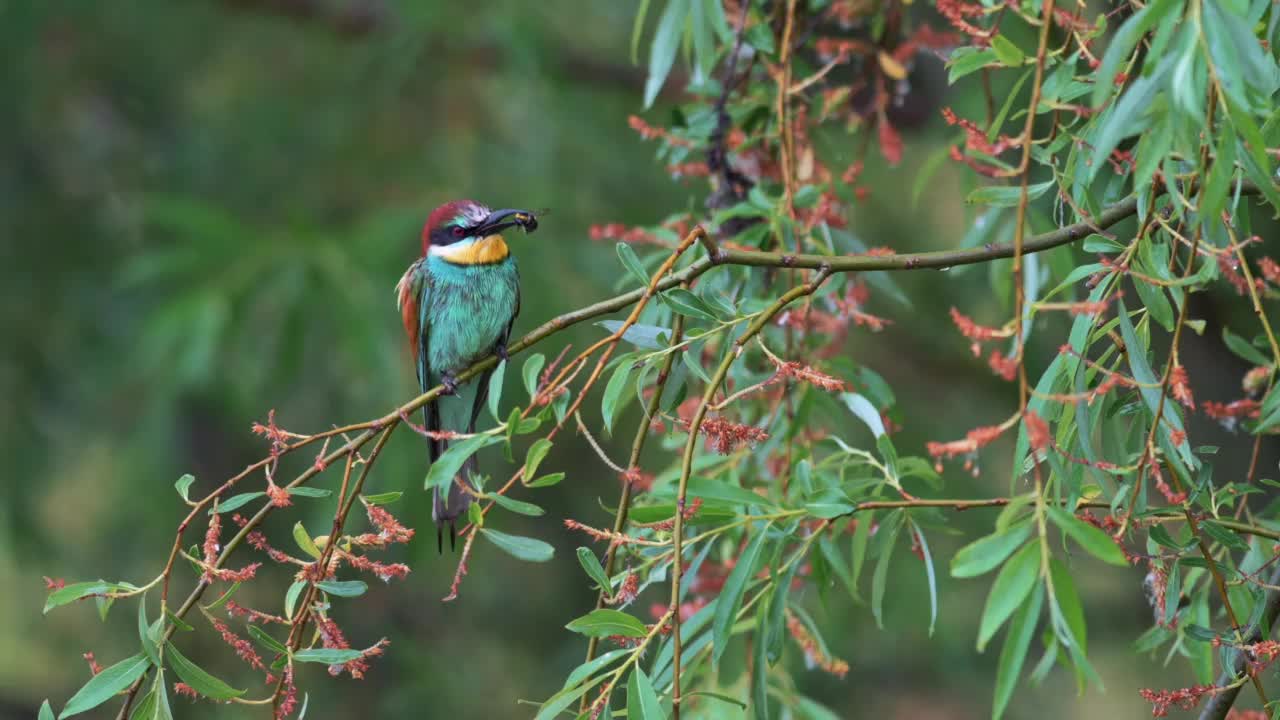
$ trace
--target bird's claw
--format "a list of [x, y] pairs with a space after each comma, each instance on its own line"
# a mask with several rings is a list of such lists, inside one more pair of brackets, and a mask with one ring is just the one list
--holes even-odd
[[504, 342], [499, 342], [495, 348], [495, 353], [500, 360], [504, 362], [508, 360], [509, 356], [507, 344]]
[[457, 394], [459, 385], [458, 380], [451, 374], [443, 374], [441, 377], [441, 384], [444, 389], [442, 394], [452, 396]]

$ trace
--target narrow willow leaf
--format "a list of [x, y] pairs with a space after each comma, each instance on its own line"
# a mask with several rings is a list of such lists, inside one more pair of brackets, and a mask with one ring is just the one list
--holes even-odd
[[347, 598], [363, 595], [368, 589], [367, 583], [358, 580], [344, 581], [322, 581], [315, 583], [316, 587], [330, 595]]
[[361, 497], [364, 502], [373, 505], [383, 505], [393, 503], [400, 499], [404, 493], [401, 490], [371, 495], [362, 495]]
[[661, 296], [674, 311], [684, 316], [714, 322], [718, 320], [713, 310], [700, 298], [691, 292], [682, 288], [673, 288], [664, 292]]
[[938, 608], [936, 580], [934, 565], [928, 545], [922, 530], [913, 522], [912, 527], [919, 542], [924, 560], [930, 599], [930, 613], [929, 636], [932, 637], [935, 628]]
[[286, 646], [257, 625], [253, 624], [248, 624], [248, 634], [269, 650], [277, 654], [287, 654], [288, 650]]
[[880, 413], [871, 402], [861, 395], [856, 393], [842, 393], [841, 398], [850, 411], [867, 425], [874, 437], [879, 438], [885, 435], [885, 428]]
[[998, 662], [992, 716], [993, 720], [998, 720], [1002, 717], [1022, 669], [1037, 625], [1043, 601], [1044, 593], [1043, 586], [1037, 586], [1032, 596], [1016, 614], [1008, 632]]
[[557, 484], [563, 480], [565, 476], [565, 472], [558, 472], [545, 475], [529, 482], [528, 486], [532, 488], [551, 486]]
[[712, 625], [713, 641], [713, 664], [718, 664], [728, 644], [730, 632], [742, 603], [743, 597], [748, 581], [754, 576], [757, 563], [766, 540], [769, 524], [756, 529], [755, 534], [737, 560], [720, 593]]
[[648, 75], [644, 91], [644, 108], [651, 107], [667, 78], [674, 63], [688, 10], [688, 0], [669, 0], [660, 18], [651, 44], [648, 69]]
[[618, 411], [629, 402], [632, 394], [624, 392], [633, 367], [627, 362], [623, 362], [616, 367], [607, 384], [601, 402], [601, 413], [607, 431], [612, 432], [612, 425]]
[[[1021, 197], [1021, 188], [1017, 186], [990, 185], [980, 187], [970, 193], [965, 202], [971, 204], [984, 205], [994, 207], [1013, 207], [1019, 204]], [[1040, 183], [1028, 185], [1028, 200], [1033, 200], [1045, 194], [1056, 182], [1052, 180]]]
[[879, 553], [872, 581], [872, 611], [878, 627], [883, 630], [883, 601], [887, 584], [887, 576], [891, 557], [895, 548], [898, 534], [902, 526], [905, 515], [902, 510], [896, 510], [886, 517], [885, 523], [888, 527], [882, 525], [877, 532], [877, 545]]
[[308, 584], [300, 580], [292, 583], [286, 592], [285, 601], [285, 610], [286, 618], [292, 620], [298, 597]]
[[535, 353], [527, 359], [522, 367], [522, 379], [527, 393], [531, 399], [535, 396], [539, 380], [539, 376], [546, 361], [545, 356], [541, 353]]
[[144, 654], [137, 654], [104, 669], [96, 674], [72, 696], [59, 715], [59, 720], [82, 713], [97, 707], [128, 687], [150, 667], [150, 662]]
[[195, 481], [195, 477], [190, 474], [184, 474], [175, 482], [175, 488], [184, 501], [190, 501], [189, 494], [189, 488]]
[[360, 658], [362, 654], [361, 650], [332, 648], [311, 648], [297, 651], [293, 655], [293, 659], [300, 662], [309, 662], [330, 665], [340, 665]]
[[550, 451], [553, 445], [552, 441], [545, 438], [538, 438], [529, 448], [527, 452], [524, 464], [523, 477], [526, 479], [536, 477], [536, 472], [542, 462]]
[[500, 404], [508, 361], [502, 360], [493, 371], [490, 376], [488, 384], [487, 401], [487, 405], [491, 415], [495, 421], [500, 422], [504, 419], [500, 416]]
[[607, 593], [611, 591], [611, 584], [605, 570], [591, 549], [586, 547], [579, 547], [576, 552], [579, 561], [584, 570], [591, 579], [595, 581], [600, 589]]
[[1031, 524], [1028, 518], [1003, 531], [986, 536], [965, 546], [952, 558], [951, 573], [953, 577], [966, 578], [979, 576], [995, 568], [1019, 547], [1031, 534]]
[[201, 695], [213, 700], [226, 700], [243, 695], [246, 691], [233, 688], [221, 680], [211, 675], [185, 657], [171, 644], [166, 644], [164, 652], [165, 659], [180, 679]]
[[314, 498], [320, 498], [332, 496], [332, 491], [327, 489], [303, 486], [299, 486], [290, 489], [287, 491], [290, 496]]
[[1109, 534], [1056, 507], [1050, 506], [1047, 509], [1050, 519], [1092, 555], [1110, 564], [1125, 567], [1128, 563], [1123, 552]]
[[535, 720], [552, 720], [557, 717], [580, 697], [604, 680], [605, 676], [593, 678], [590, 682], [571, 687], [564, 688], [543, 703], [535, 717]]
[[[656, 350], [665, 348], [669, 342], [671, 330], [663, 327], [649, 325], [637, 324], [629, 327], [624, 333], [622, 339], [642, 349]], [[610, 333], [615, 333], [624, 326], [622, 321], [611, 320], [595, 323]]]
[[551, 560], [554, 555], [554, 548], [547, 543], [533, 538], [511, 535], [487, 528], [483, 528], [479, 531], [492, 543], [509, 554], [519, 559], [531, 562], [545, 562]]
[[55, 716], [51, 707], [50, 703], [46, 698], [40, 707], [37, 720], [55, 720]]
[[319, 559], [322, 553], [306, 530], [301, 521], [296, 522], [292, 532], [295, 542], [301, 550], [313, 558]]
[[261, 491], [251, 492], [238, 494], [226, 499], [226, 502], [219, 502], [217, 506], [209, 510], [209, 514], [229, 512], [233, 511], [254, 500], [265, 496], [265, 492]]
[[1140, 39], [1149, 30], [1161, 21], [1175, 4], [1174, 0], [1155, 0], [1131, 16], [1120, 27], [1112, 38], [1098, 70], [1094, 75], [1094, 86], [1090, 103], [1095, 107], [1101, 106], [1114, 86], [1116, 77], [1122, 63], [1126, 62]]
[[666, 716], [662, 708], [658, 697], [651, 682], [640, 667], [636, 667], [632, 672], [627, 686], [627, 720], [664, 720]]
[[594, 673], [620, 658], [632, 652], [630, 648], [621, 648], [603, 654], [589, 662], [583, 663], [573, 670], [567, 677], [563, 687], [565, 689], [571, 688], [594, 675]]
[[1015, 554], [1002, 568], [991, 588], [981, 620], [977, 642], [978, 652], [984, 651], [987, 644], [997, 631], [1023, 602], [1032, 590], [1039, 576], [1040, 564], [1040, 542], [1033, 542], [1028, 544]]
[[95, 581], [75, 583], [67, 585], [54, 591], [48, 596], [43, 611], [46, 615], [51, 609], [88, 597], [100, 595], [120, 589], [119, 585], [100, 580]]
[[424, 482], [424, 489], [430, 489], [440, 487], [447, 487], [455, 478], [467, 459], [483, 448], [502, 441], [501, 437], [490, 435], [480, 435], [452, 443], [443, 455], [431, 464]]
[[495, 493], [484, 496], [493, 501], [498, 505], [510, 511], [523, 515], [535, 517], [540, 516], [545, 514], [545, 510], [541, 507], [535, 504], [517, 500], [510, 498], [505, 495]]
[[640, 285], [642, 287], [649, 287], [649, 273], [644, 271], [644, 265], [640, 262], [640, 258], [630, 244], [623, 242], [617, 244], [618, 259], [622, 261], [622, 265]]
[[645, 625], [639, 620], [630, 614], [616, 610], [605, 608], [595, 610], [568, 623], [565, 627], [571, 631], [591, 637], [606, 637], [612, 635], [620, 635], [624, 637], [643, 637], [648, 633]]

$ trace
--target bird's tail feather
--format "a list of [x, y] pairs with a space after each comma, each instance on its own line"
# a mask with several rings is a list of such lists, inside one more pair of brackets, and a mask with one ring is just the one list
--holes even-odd
[[[451, 550], [455, 545], [456, 520], [466, 514], [474, 496], [462, 487], [462, 483], [472, 484], [471, 478], [476, 474], [478, 467], [476, 460], [473, 456], [466, 461], [458, 475], [447, 488], [436, 487], [433, 492], [432, 518], [437, 528], [438, 548], [442, 553], [444, 526], [448, 524]], [[477, 395], [484, 383], [473, 381], [459, 386], [456, 395], [439, 397], [424, 409], [426, 428], [433, 430], [449, 430], [462, 433], [474, 432]], [[449, 440], [433, 440], [428, 443], [430, 459], [434, 463], [449, 447]]]

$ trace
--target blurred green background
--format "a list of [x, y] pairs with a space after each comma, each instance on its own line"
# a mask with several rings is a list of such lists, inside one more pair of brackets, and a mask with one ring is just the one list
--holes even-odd
[[[517, 333], [612, 293], [620, 269], [612, 246], [587, 239], [591, 223], [649, 224], [701, 204], [702, 186], [672, 181], [625, 121], [640, 109], [643, 69], [630, 63], [627, 48], [635, 4], [563, 0], [460, 3], [400, 0], [0, 0], [0, 324], [6, 348], [0, 368], [0, 447], [8, 468], [0, 511], [0, 718], [32, 718], [44, 697], [59, 707], [88, 677], [83, 651], [108, 664], [134, 651], [132, 603], [102, 623], [88, 604], [41, 616], [43, 577], [145, 581], [159, 572], [182, 509], [171, 484], [190, 471], [204, 491], [260, 456], [265, 447], [248, 429], [274, 407], [280, 425], [303, 433], [373, 417], [414, 394], [391, 288], [419, 250], [419, 224], [434, 205], [471, 196], [494, 206], [551, 207], [538, 235], [513, 239], [525, 287]], [[584, 540], [561, 529], [566, 516], [602, 525], [618, 482], [576, 436], [564, 436], [543, 468], [569, 471], [569, 480], [532, 498], [550, 510], [542, 519], [501, 517], [502, 529], [545, 538], [558, 549], [555, 563], [531, 566], [480, 545], [458, 602], [443, 605], [455, 559], [435, 554], [419, 439], [399, 432], [371, 480], [371, 491], [406, 490], [394, 511], [420, 535], [388, 558], [412, 565], [409, 579], [381, 586], [336, 613], [355, 646], [389, 637], [391, 649], [365, 680], [331, 679], [316, 668], [300, 679], [312, 696], [309, 717], [531, 717], [517, 699], [545, 699], [582, 657], [584, 643], [561, 627], [594, 601], [572, 552]], [[814, 590], [805, 591], [834, 651], [853, 665], [845, 681], [806, 671], [795, 647], [787, 650], [800, 684], [843, 716], [945, 720], [987, 717], [998, 648], [975, 652], [976, 625], [990, 580], [952, 581], [944, 567], [957, 546], [989, 528], [993, 517], [978, 510], [955, 518], [963, 534], [935, 538], [943, 601], [936, 636], [928, 638], [924, 568], [901, 553], [889, 583], [888, 631], [876, 630], [869, 611], [833, 591], [824, 610]], [[913, 307], [876, 298], [871, 309], [895, 322], [882, 334], [853, 331], [847, 353], [886, 376], [897, 392], [905, 425], [898, 448], [921, 455], [925, 439], [949, 440], [1008, 416], [1014, 395], [971, 356], [945, 314], [952, 304], [986, 322], [1003, 314], [984, 269], [900, 277]], [[1129, 645], [1149, 622], [1138, 570], [1120, 571], [1077, 558], [1090, 626], [1090, 654], [1109, 688], [1078, 696], [1069, 673], [1055, 672], [1041, 689], [1019, 689], [1010, 718], [1146, 717], [1135, 688], [1190, 685], [1187, 667], [1134, 656]], [[917, 121], [906, 132], [907, 160], [891, 170], [872, 152], [865, 177], [872, 193], [850, 220], [867, 245], [913, 251], [956, 246], [973, 220], [962, 200], [971, 180], [949, 165], [930, 181], [919, 204], [909, 202], [916, 170], [951, 138], [937, 116], [941, 103], [978, 115], [981, 98], [941, 94], [935, 66]], [[1241, 365], [1211, 341], [1184, 350], [1199, 399], [1234, 400]], [[1006, 494], [1008, 447], [984, 451], [982, 474], [975, 481], [953, 463], [946, 474], [949, 497]], [[258, 682], [209, 631], [183, 643], [206, 667], [258, 695]], [[295, 519], [320, 528], [330, 510], [324, 501], [305, 500], [267, 526], [282, 548]], [[269, 609], [278, 607], [287, 578], [272, 567], [237, 600]], [[1221, 476], [1240, 471], [1247, 440], [1204, 426], [1200, 442], [1226, 445]], [[601, 332], [585, 324], [536, 348], [553, 357], [566, 341], [580, 348]], [[861, 143], [839, 132], [826, 139], [835, 168], [852, 162]], [[175, 699], [178, 717], [230, 717], [248, 713]], [[1048, 324], [1037, 363], [1052, 354], [1060, 327]], [[659, 471], [671, 459], [653, 442], [645, 469]], [[496, 453], [484, 462], [493, 475], [509, 472]], [[674, 92], [646, 117], [660, 125]], [[1221, 310], [1210, 299], [1196, 309], [1210, 321]], [[631, 430], [609, 446], [620, 457]]]

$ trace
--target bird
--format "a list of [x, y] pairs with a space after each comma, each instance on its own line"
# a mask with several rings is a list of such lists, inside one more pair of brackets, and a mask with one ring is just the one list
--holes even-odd
[[[491, 369], [463, 383], [456, 376], [478, 360], [495, 354], [505, 362], [510, 334], [520, 308], [519, 276], [516, 262], [501, 233], [516, 226], [529, 233], [537, 228], [536, 212], [514, 209], [493, 210], [473, 200], [454, 200], [432, 210], [422, 230], [422, 255], [406, 271], [396, 286], [397, 303], [415, 365], [417, 378], [422, 392], [443, 384], [444, 392], [423, 408], [425, 429], [435, 432], [473, 433], [479, 413], [486, 400]], [[477, 469], [475, 456], [468, 459], [448, 487], [434, 487], [432, 517], [436, 526], [438, 551], [443, 553], [443, 528], [448, 524], [451, 550], [456, 540], [456, 519], [466, 513], [473, 497], [462, 483], [472, 486]], [[428, 460], [435, 463], [448, 448], [448, 439], [428, 439]]]

